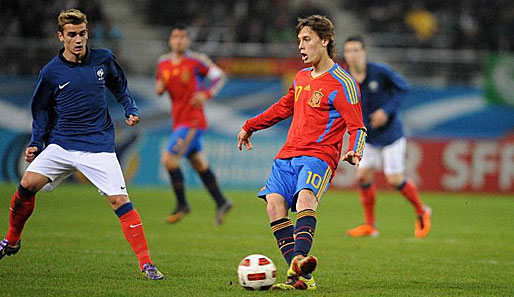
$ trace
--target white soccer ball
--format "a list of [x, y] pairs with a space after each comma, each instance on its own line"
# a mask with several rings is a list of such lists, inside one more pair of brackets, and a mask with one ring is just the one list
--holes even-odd
[[237, 271], [238, 279], [240, 285], [246, 289], [251, 290], [266, 290], [270, 288], [276, 281], [276, 268], [274, 264], [271, 259], [263, 255], [257, 254], [253, 254], [246, 257], [239, 263]]

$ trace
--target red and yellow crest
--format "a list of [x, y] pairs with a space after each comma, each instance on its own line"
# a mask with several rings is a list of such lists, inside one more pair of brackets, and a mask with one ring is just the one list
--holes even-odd
[[181, 76], [181, 81], [184, 83], [189, 82], [191, 78], [191, 72], [189, 70], [185, 69], [184, 69]]
[[314, 92], [310, 99], [308, 104], [312, 107], [320, 107], [321, 103], [321, 100], [324, 95], [321, 91], [321, 89], [319, 90]]

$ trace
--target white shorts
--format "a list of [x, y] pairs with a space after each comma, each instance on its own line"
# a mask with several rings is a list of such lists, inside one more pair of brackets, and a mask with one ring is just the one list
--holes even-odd
[[406, 138], [402, 137], [387, 146], [381, 147], [376, 146], [366, 143], [363, 153], [362, 160], [360, 161], [359, 168], [367, 169], [368, 168], [380, 169], [383, 162], [384, 174], [388, 175], [391, 174], [404, 173], [405, 169]]
[[67, 150], [55, 144], [51, 144], [40, 153], [29, 165], [26, 170], [27, 171], [38, 173], [47, 177], [52, 181], [42, 189], [49, 191], [56, 187], [68, 177], [76, 171], [80, 171], [83, 175], [97, 187], [101, 194], [110, 196], [115, 195], [128, 195], [122, 171], [119, 162], [115, 153], [110, 153], [106, 152], [96, 153], [79, 151]]

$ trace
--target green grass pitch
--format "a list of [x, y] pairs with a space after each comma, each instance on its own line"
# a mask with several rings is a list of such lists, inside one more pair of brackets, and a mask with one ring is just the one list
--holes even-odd
[[[4, 296], [308, 296], [514, 296], [514, 196], [504, 196], [469, 194], [423, 193], [423, 199], [434, 211], [432, 231], [426, 239], [414, 239], [414, 216], [412, 207], [397, 192], [378, 192], [377, 217], [380, 234], [378, 238], [350, 238], [344, 235], [345, 230], [363, 221], [357, 192], [329, 192], [322, 199], [318, 214], [318, 222], [312, 254], [316, 255], [320, 262], [315, 274], [318, 285], [317, 292], [252, 292], [243, 290], [237, 283], [236, 271], [238, 262], [248, 254], [259, 253], [269, 256], [277, 264], [279, 281], [284, 279], [286, 267], [270, 231], [263, 201], [255, 198], [255, 191], [226, 191], [227, 196], [234, 201], [235, 206], [224, 226], [214, 227], [214, 205], [204, 190], [188, 190], [192, 211], [183, 221], [170, 226], [163, 221], [172, 205], [172, 191], [162, 188], [130, 188], [131, 198], [142, 217], [153, 261], [166, 276], [164, 281], [146, 281], [139, 273], [135, 256], [122, 233], [119, 222], [106, 201], [92, 186], [77, 186], [68, 184], [60, 187], [53, 192], [38, 194], [35, 212], [28, 222], [22, 237], [24, 245], [17, 255], [3, 258], [0, 262], [0, 293]], [[7, 227], [9, 202], [16, 185], [0, 184], [0, 234], [5, 234]]]

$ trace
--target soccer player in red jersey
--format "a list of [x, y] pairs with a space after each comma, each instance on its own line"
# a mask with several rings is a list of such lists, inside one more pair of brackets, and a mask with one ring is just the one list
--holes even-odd
[[[261, 114], [247, 120], [238, 135], [238, 147], [240, 151], [244, 145], [249, 151], [253, 147], [250, 138], [254, 132], [267, 128], [291, 116], [293, 117], [285, 143], [276, 156], [270, 177], [257, 197], [265, 199], [271, 227], [279, 248], [289, 266], [286, 282], [275, 285], [274, 289], [293, 289], [312, 290], [317, 288], [312, 273], [317, 265], [316, 257], [308, 255], [312, 245], [316, 222], [316, 211], [319, 200], [328, 187], [341, 155], [344, 134], [346, 129], [350, 135], [348, 150], [341, 159], [358, 166], [365, 143], [366, 133], [363, 122], [360, 101], [360, 90], [354, 79], [332, 60], [335, 53], [334, 26], [328, 18], [316, 14], [304, 19], [300, 19], [296, 27], [301, 57], [304, 63], [313, 66], [298, 72], [287, 94]], [[288, 215], [289, 208], [294, 212], [298, 212], [295, 227]]]
[[[215, 96], [225, 84], [226, 78], [222, 70], [203, 54], [189, 51], [190, 40], [188, 32], [184, 26], [179, 25], [172, 28], [169, 40], [169, 45], [172, 51], [160, 57], [158, 62], [155, 89], [158, 95], [168, 92], [172, 102], [173, 132], [161, 160], [164, 167], [168, 170], [177, 201], [176, 208], [167, 218], [167, 223], [175, 223], [191, 210], [186, 200], [184, 188], [184, 178], [179, 166], [182, 156], [187, 157], [192, 167], [197, 173], [215, 201], [217, 206], [217, 210], [215, 223], [218, 225], [223, 223], [226, 214], [232, 207], [232, 203], [224, 197], [202, 151], [201, 137], [207, 128], [207, 123], [203, 107], [204, 102]], [[205, 88], [204, 82], [206, 78], [210, 80], [210, 88]]]

